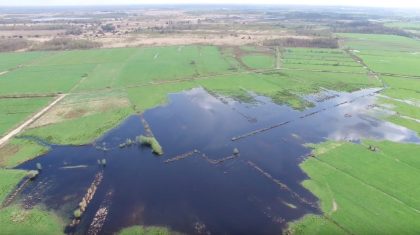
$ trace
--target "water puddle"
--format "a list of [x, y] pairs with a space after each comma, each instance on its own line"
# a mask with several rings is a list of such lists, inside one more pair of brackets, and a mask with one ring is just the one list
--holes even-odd
[[[148, 147], [134, 144], [122, 148], [118, 146], [129, 138], [134, 140], [137, 136], [148, 133], [144, 128], [141, 116], [132, 116], [92, 144], [83, 146], [53, 146], [50, 152], [18, 167], [24, 169], [34, 169], [37, 162], [42, 164], [43, 170], [34, 182], [25, 187], [19, 200], [28, 208], [42, 202], [63, 215], [71, 223], [73, 212], [84, 197], [91, 198], [77, 226], [67, 228], [67, 232], [86, 234], [112, 234], [124, 227], [140, 224], [145, 225], [166, 226], [176, 231], [191, 234], [280, 234], [288, 222], [299, 218], [308, 213], [320, 213], [316, 198], [300, 184], [306, 177], [298, 165], [310, 151], [302, 144], [323, 142], [327, 139], [357, 141], [363, 138], [384, 139], [405, 142], [420, 142], [414, 131], [375, 119], [375, 89], [363, 90], [352, 93], [336, 93], [312, 97], [317, 106], [302, 112], [274, 104], [267, 97], [255, 96], [255, 102], [250, 104], [237, 102], [228, 98], [212, 96], [200, 87], [180, 94], [172, 94], [168, 105], [147, 111], [143, 116], [166, 153], [162, 156], [156, 157]], [[97, 180], [101, 173], [101, 181]], [[106, 164], [101, 164], [105, 158]]]

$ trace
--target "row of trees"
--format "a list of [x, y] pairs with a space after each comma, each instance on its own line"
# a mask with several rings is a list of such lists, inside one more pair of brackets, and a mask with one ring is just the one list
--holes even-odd
[[270, 46], [291, 47], [304, 47], [325, 48], [337, 48], [339, 47], [338, 40], [337, 38], [328, 37], [310, 38], [295, 38], [289, 37], [291, 38], [286, 38], [272, 39], [264, 41], [263, 44], [265, 46]]

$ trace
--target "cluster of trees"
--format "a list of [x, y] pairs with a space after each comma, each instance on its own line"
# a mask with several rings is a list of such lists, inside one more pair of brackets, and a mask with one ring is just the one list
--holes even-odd
[[67, 50], [86, 49], [97, 48], [102, 46], [102, 44], [98, 42], [94, 42], [89, 40], [80, 39], [62, 38], [56, 38], [42, 43], [33, 47], [32, 50]]
[[413, 37], [413, 35], [409, 32], [396, 28], [387, 27], [380, 23], [376, 23], [369, 21], [365, 20], [367, 21], [360, 21], [340, 22], [340, 21], [333, 23], [329, 25], [333, 32], [342, 33], [355, 33], [378, 34], [387, 34], [403, 36], [408, 37]]
[[7, 38], [5, 39], [0, 39], [0, 52], [6, 52], [15, 51], [27, 48], [32, 44], [27, 40], [22, 38]]
[[291, 47], [306, 47], [313, 48], [311, 47], [318, 48], [337, 48], [339, 47], [338, 40], [337, 38], [325, 37], [319, 37], [317, 38], [288, 38], [272, 39], [264, 41], [263, 44], [265, 46], [270, 46]]
[[79, 27], [74, 27], [67, 29], [65, 32], [66, 35], [73, 35], [77, 36], [82, 34], [83, 32], [83, 30]]
[[113, 32], [117, 29], [116, 28], [113, 24], [109, 23], [105, 25], [102, 25], [101, 28], [104, 33], [105, 32]]

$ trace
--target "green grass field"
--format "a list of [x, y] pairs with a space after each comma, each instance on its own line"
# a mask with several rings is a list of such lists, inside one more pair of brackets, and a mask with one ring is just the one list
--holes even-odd
[[3, 148], [0, 148], [0, 166], [9, 168], [14, 167], [28, 160], [32, 159], [45, 153], [49, 150], [49, 148], [38, 144], [32, 141], [23, 139], [15, 139], [10, 140]]
[[[54, 143], [80, 144], [90, 142], [104, 133], [133, 112], [141, 112], [167, 102], [167, 94], [177, 92], [201, 86], [213, 92], [240, 100], [252, 100], [250, 92], [269, 97], [277, 104], [290, 106], [300, 111], [313, 105], [302, 97], [307, 94], [318, 92], [320, 87], [342, 91], [352, 91], [366, 87], [379, 86], [380, 82], [367, 78], [366, 71], [342, 50], [314, 49], [295, 48], [286, 50], [284, 55], [285, 67], [293, 70], [273, 70], [276, 62], [273, 48], [255, 47], [220, 48], [213, 46], [173, 46], [166, 47], [103, 49], [84, 51], [45, 52], [33, 53], [14, 53], [15, 57], [22, 56], [21, 61], [29, 61], [19, 68], [4, 75], [0, 81], [0, 95], [18, 95], [56, 93], [94, 94], [92, 95], [118, 92], [129, 99], [131, 110], [126, 106], [96, 111], [103, 114], [95, 116], [93, 111], [70, 119], [64, 114], [55, 122], [28, 130], [22, 135], [31, 135], [43, 138]], [[17, 103], [19, 99], [0, 100], [0, 102], [12, 102], [0, 108], [0, 116], [4, 116], [3, 121], [0, 125], [0, 133], [7, 131], [36, 110], [46, 105], [44, 98], [22, 100], [22, 107], [31, 106], [25, 115], [21, 113], [12, 115], [6, 107], [20, 107]], [[75, 107], [80, 113], [96, 107]], [[64, 103], [75, 95], [71, 95], [60, 103]], [[259, 73], [248, 70], [251, 69], [260, 69]], [[83, 131], [78, 127], [83, 126]]]
[[333, 72], [362, 73], [362, 74], [367, 72], [365, 68], [360, 64], [356, 62], [348, 55], [344, 51], [337, 49], [324, 49], [302, 48], [289, 48], [283, 51], [283, 67], [290, 69], [313, 70]]
[[4, 135], [13, 128], [17, 126], [19, 123], [23, 122], [28, 118], [35, 112], [42, 109], [45, 106], [51, 101], [51, 98], [16, 98], [18, 99], [10, 98], [0, 99], [0, 137]]
[[[344, 41], [344, 46], [349, 47], [354, 50], [356, 55], [362, 59], [374, 72], [389, 74], [380, 76], [387, 86], [386, 90], [382, 94], [391, 98], [389, 99], [384, 99], [379, 103], [391, 105], [393, 110], [398, 114], [385, 118], [389, 121], [416, 131], [420, 133], [419, 122], [410, 119], [418, 119], [418, 113], [420, 101], [420, 78], [411, 76], [418, 76], [420, 72], [420, 41], [400, 36], [386, 35], [356, 34], [340, 34]], [[406, 101], [410, 103], [393, 101], [391, 99], [396, 99], [400, 101]], [[401, 77], [401, 75], [406, 76], [408, 77]], [[408, 119], [401, 116], [403, 116], [410, 118]]]
[[8, 195], [22, 179], [26, 176], [27, 172], [25, 171], [20, 170], [4, 169], [0, 169], [0, 205]]
[[21, 135], [26, 136], [35, 136], [43, 139], [51, 143], [58, 144], [79, 145], [91, 142], [102, 135], [106, 132], [114, 127], [131, 114], [131, 109], [125, 108], [127, 109], [121, 109], [117, 111], [112, 111], [101, 113], [91, 115], [54, 124], [42, 127], [27, 130]]
[[13, 205], [8, 207], [7, 207], [0, 210], [0, 225], [2, 234], [36, 234], [55, 235], [64, 234], [64, 225], [61, 219], [53, 213], [37, 207], [29, 210], [21, 208], [19, 205]]
[[[314, 152], [316, 157], [307, 159], [301, 166], [311, 179], [304, 181], [303, 185], [320, 198], [321, 207], [324, 214], [320, 216], [310, 215], [291, 225], [290, 230], [294, 234], [416, 234], [420, 232], [420, 197], [420, 192], [415, 179], [420, 178], [420, 160], [418, 156], [420, 146], [413, 144], [401, 144], [389, 142], [381, 142], [365, 141], [363, 145], [348, 143], [340, 143], [328, 142], [315, 146]], [[375, 146], [379, 149], [376, 153], [368, 149], [367, 145]]]

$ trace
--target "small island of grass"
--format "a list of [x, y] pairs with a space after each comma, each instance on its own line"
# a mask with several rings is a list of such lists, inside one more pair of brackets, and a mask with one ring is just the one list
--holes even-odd
[[154, 153], [158, 155], [162, 155], [163, 154], [163, 150], [161, 146], [158, 141], [157, 141], [155, 137], [149, 137], [141, 135], [137, 138], [142, 145], [146, 145], [151, 147], [153, 152]]

